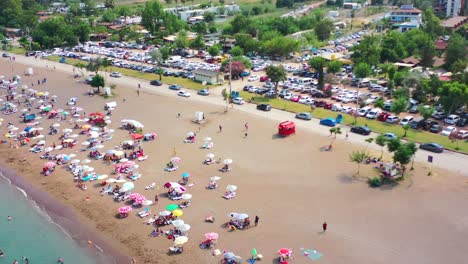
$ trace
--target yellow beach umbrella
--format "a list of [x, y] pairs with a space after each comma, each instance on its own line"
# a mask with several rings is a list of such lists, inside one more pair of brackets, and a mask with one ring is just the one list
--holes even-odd
[[177, 209], [173, 211], [173, 215], [177, 217], [179, 217], [183, 215], [183, 211], [178, 209]]

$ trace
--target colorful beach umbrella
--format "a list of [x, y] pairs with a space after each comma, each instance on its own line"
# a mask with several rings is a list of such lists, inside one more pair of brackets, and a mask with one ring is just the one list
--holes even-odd
[[283, 248], [278, 251], [278, 255], [282, 255], [289, 256], [292, 254], [292, 249], [287, 248]]
[[126, 190], [128, 191], [133, 190], [135, 187], [133, 182], [127, 182], [123, 184], [122, 188], [128, 189]]
[[182, 245], [188, 242], [188, 237], [184, 236], [180, 236], [176, 238], [175, 237], [174, 244], [177, 245]]
[[167, 205], [165, 209], [169, 211], [173, 211], [179, 208], [180, 207], [176, 204], [171, 204]]
[[179, 217], [183, 215], [183, 211], [179, 209], [177, 209], [172, 212], [174, 216]]
[[184, 172], [182, 175], [183, 178], [186, 178], [190, 176], [191, 175], [187, 172]]
[[219, 238], [219, 234], [214, 232], [209, 232], [211, 233], [207, 233], [204, 235], [206, 239], [211, 240], [215, 240]]
[[126, 214], [132, 211], [132, 207], [128, 206], [124, 206], [122, 207], [121, 207], [118, 209], [119, 213], [124, 214]]

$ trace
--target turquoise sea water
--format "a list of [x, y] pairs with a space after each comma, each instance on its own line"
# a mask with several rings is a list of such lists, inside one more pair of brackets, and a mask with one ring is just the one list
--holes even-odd
[[[82, 248], [59, 226], [53, 222], [49, 216], [45, 213], [32, 201], [27, 197], [25, 192], [13, 186], [0, 173], [0, 249], [4, 252], [4, 256], [0, 258], [0, 264], [11, 264], [15, 259], [22, 263], [22, 257], [25, 256], [29, 259], [29, 264], [47, 264], [57, 263], [58, 257], [62, 257], [65, 264], [95, 264], [96, 260], [94, 259]], [[8, 221], [8, 216], [12, 216], [12, 220]]]

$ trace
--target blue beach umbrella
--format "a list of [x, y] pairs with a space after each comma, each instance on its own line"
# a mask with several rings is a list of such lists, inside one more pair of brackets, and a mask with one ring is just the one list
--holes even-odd
[[65, 161], [70, 161], [71, 158], [68, 156], [64, 156], [63, 159]]
[[186, 172], [185, 171], [182, 175], [182, 177], [184, 177], [185, 178], [190, 176], [190, 174]]

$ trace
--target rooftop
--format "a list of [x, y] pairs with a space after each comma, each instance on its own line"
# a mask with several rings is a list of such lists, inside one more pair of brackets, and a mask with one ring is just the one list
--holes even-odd
[[214, 77], [219, 75], [220, 73], [218, 71], [214, 71], [202, 69], [198, 69], [194, 71], [194, 74], [196, 74], [204, 76]]
[[455, 16], [441, 22], [441, 24], [443, 27], [453, 29], [458, 27], [468, 22], [468, 17], [466, 16]]

